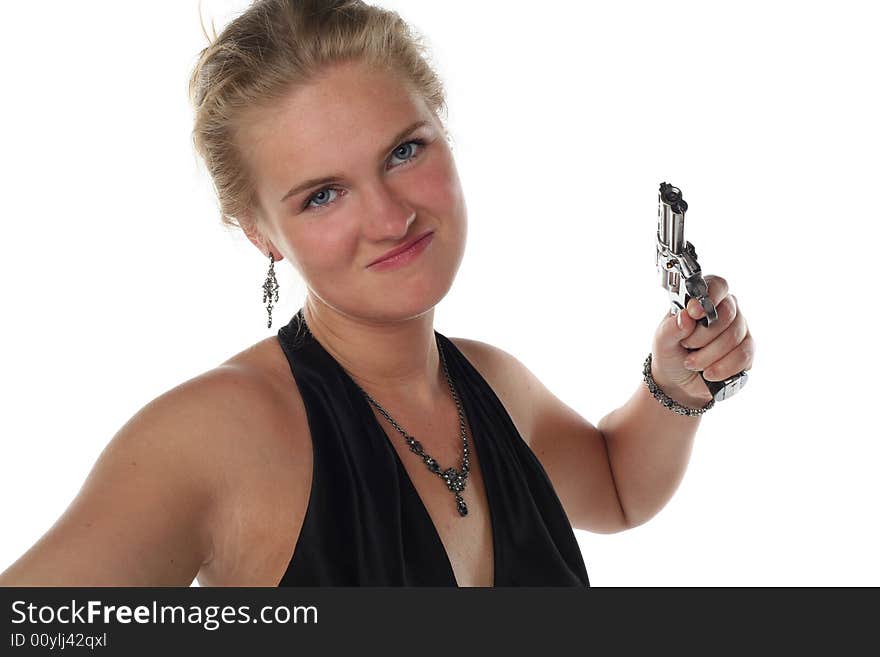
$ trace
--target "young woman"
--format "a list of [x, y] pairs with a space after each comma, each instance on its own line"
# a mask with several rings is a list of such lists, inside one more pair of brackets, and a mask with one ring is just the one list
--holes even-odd
[[[464, 254], [467, 230], [465, 201], [443, 121], [444, 92], [417, 39], [397, 14], [353, 0], [257, 1], [203, 51], [190, 80], [195, 113], [194, 142], [214, 181], [225, 221], [239, 227], [270, 262], [265, 289], [269, 323], [276, 294], [274, 265], [286, 258], [309, 289], [301, 309], [277, 333], [149, 402], [109, 442], [72, 505], [46, 534], [0, 576], [1, 585], [189, 585], [196, 576], [202, 585], [589, 586], [588, 574], [571, 527], [607, 534], [646, 522], [668, 501], [683, 475], [700, 416], [671, 413], [645, 386], [596, 427], [555, 397], [514, 356], [481, 341], [443, 336], [433, 329], [434, 308], [450, 289]], [[662, 321], [653, 341], [651, 375], [666, 395], [688, 408], [700, 408], [712, 397], [698, 373], [711, 365], [715, 381], [750, 367], [755, 345], [724, 279], [709, 276], [709, 292], [720, 317], [710, 328], [696, 325], [700, 306]]]

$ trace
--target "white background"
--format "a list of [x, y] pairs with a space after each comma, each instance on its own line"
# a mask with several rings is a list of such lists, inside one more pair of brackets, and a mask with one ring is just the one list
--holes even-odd
[[[642, 386], [640, 368], [669, 304], [654, 271], [657, 187], [662, 180], [681, 187], [689, 204], [686, 237], [696, 246], [704, 273], [726, 277], [758, 344], [748, 387], [704, 416], [685, 479], [669, 504], [647, 524], [615, 535], [576, 532], [593, 586], [880, 585], [878, 516], [877, 329], [874, 321], [880, 143], [876, 24], [868, 2], [551, 2], [384, 1], [426, 35], [447, 88], [454, 151], [469, 207], [469, 240], [457, 281], [437, 310], [435, 327], [446, 335], [481, 339], [514, 353], [562, 399], [595, 424]], [[243, 236], [221, 227], [208, 179], [191, 146], [186, 80], [204, 42], [195, 1], [13, 3], [3, 8], [0, 180], [3, 202], [0, 274], [3, 292], [0, 450], [0, 571], [8, 566], [46, 531], [72, 499], [104, 445], [148, 401], [274, 332], [300, 307], [305, 291], [285, 260], [277, 268], [282, 293], [271, 330], [261, 301], [267, 261]], [[213, 1], [202, 6], [218, 30], [248, 3]]]

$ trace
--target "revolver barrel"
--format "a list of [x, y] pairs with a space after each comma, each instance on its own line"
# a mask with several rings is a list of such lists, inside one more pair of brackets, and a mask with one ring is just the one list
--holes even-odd
[[[701, 275], [701, 269], [698, 263], [695, 249], [691, 243], [686, 241], [684, 235], [685, 216], [688, 206], [679, 188], [663, 182], [660, 186], [658, 197], [658, 217], [656, 259], [656, 264], [661, 286], [669, 292], [672, 314], [685, 307], [691, 297], [702, 299], [706, 297], [708, 291]], [[704, 306], [709, 323], [714, 320], [714, 307], [710, 309]]]

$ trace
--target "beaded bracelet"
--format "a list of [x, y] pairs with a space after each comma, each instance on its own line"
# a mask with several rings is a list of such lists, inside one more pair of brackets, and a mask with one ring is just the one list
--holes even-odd
[[681, 415], [692, 416], [698, 416], [702, 414], [713, 407], [715, 403], [715, 398], [711, 399], [703, 408], [690, 408], [682, 405], [677, 402], [664, 393], [654, 380], [651, 373], [651, 364], [652, 354], [649, 353], [644, 364], [644, 380], [649, 390], [656, 399], [663, 405], [672, 411]]

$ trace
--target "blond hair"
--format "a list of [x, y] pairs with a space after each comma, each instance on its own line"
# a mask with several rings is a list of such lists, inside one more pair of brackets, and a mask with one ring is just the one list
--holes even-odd
[[315, 80], [330, 65], [350, 61], [366, 62], [394, 74], [420, 96], [440, 120], [447, 114], [444, 85], [429, 63], [430, 54], [422, 36], [410, 27], [396, 12], [369, 5], [361, 0], [256, 0], [212, 39], [201, 27], [209, 44], [200, 53], [189, 80], [189, 97], [195, 113], [192, 137], [195, 150], [206, 165], [218, 198], [222, 225], [243, 228], [244, 215], [259, 214], [255, 183], [234, 140], [245, 112], [266, 108], [292, 91]]

